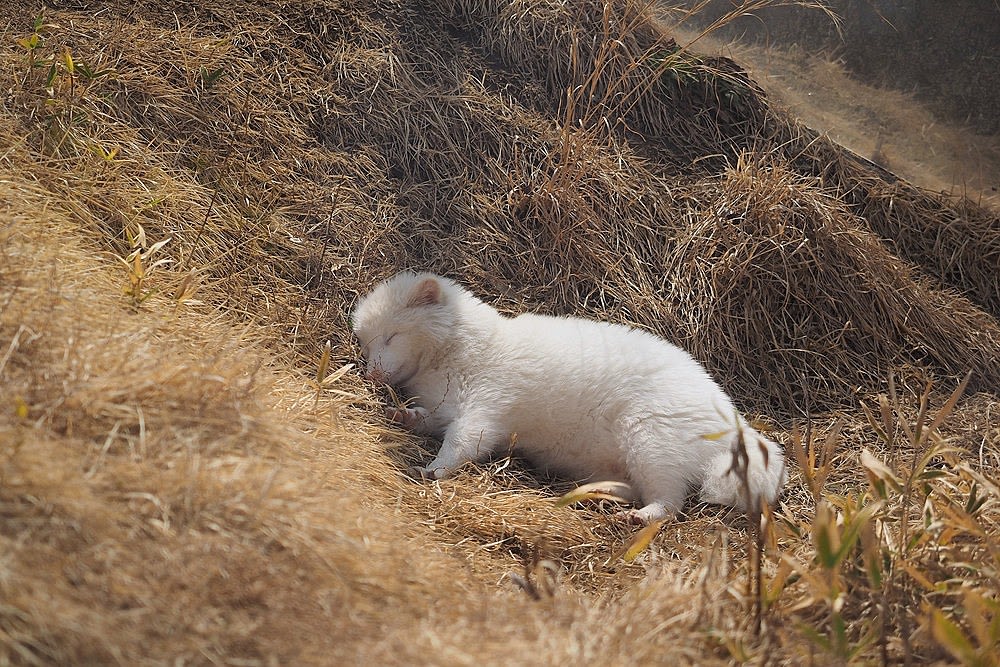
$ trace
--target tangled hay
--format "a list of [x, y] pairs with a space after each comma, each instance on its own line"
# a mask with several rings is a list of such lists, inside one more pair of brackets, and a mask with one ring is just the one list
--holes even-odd
[[796, 155], [786, 151], [800, 172], [818, 176], [831, 187], [872, 230], [888, 243], [891, 250], [949, 288], [956, 290], [995, 317], [1000, 313], [1000, 281], [994, 268], [1000, 256], [1000, 220], [995, 211], [984, 208], [967, 199], [944, 197], [919, 189], [879, 167], [805, 128], [798, 128], [802, 139], [795, 146], [807, 145], [809, 149]]
[[[832, 660], [927, 659], [993, 650], [980, 633], [997, 579], [986, 566], [969, 575], [964, 564], [991, 562], [1000, 516], [996, 420], [1000, 387], [996, 213], [916, 189], [781, 115], [734, 62], [700, 57], [674, 43], [637, 2], [239, 2], [140, 3], [97, 10], [14, 2], [0, 48], [0, 62], [14, 80], [0, 102], [0, 428], [6, 444], [0, 458], [0, 660], [32, 664], [301, 663], [357, 662], [479, 664], [490, 652], [521, 662], [619, 661], [624, 649], [638, 661], [671, 657], [701, 664], [742, 660], [789, 662], [818, 651]], [[743, 409], [772, 416], [796, 466], [786, 495], [759, 532], [742, 518], [695, 506], [632, 563], [617, 557], [629, 535], [604, 506], [567, 510], [547, 500], [571, 487], [567, 480], [541, 480], [509, 458], [427, 487], [408, 482], [399, 472], [426, 455], [415, 440], [381, 425], [379, 400], [348, 366], [358, 355], [345, 316], [376, 280], [404, 268], [431, 269], [454, 277], [503, 310], [571, 313], [635, 324], [682, 344], [711, 368]], [[977, 396], [949, 402], [950, 388], [971, 369]]]
[[666, 273], [672, 302], [681, 303], [692, 350], [728, 373], [739, 362], [741, 380], [753, 380], [738, 391], [746, 396], [766, 396], [768, 404], [802, 404], [807, 395], [816, 405], [827, 406], [847, 395], [849, 388], [877, 388], [902, 361], [940, 369], [954, 377], [974, 368], [980, 386], [993, 388], [1000, 382], [995, 366], [1000, 338], [995, 318], [936, 286], [912, 266], [894, 256], [868, 226], [819, 179], [803, 177], [782, 164], [754, 164], [743, 161], [701, 187], [713, 193], [707, 211], [692, 201], [689, 226], [677, 240]]

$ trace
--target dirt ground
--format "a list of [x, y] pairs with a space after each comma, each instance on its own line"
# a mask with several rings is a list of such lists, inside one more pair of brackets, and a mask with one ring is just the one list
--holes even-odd
[[[759, 46], [724, 40], [710, 35], [696, 40], [691, 49], [707, 55], [723, 55], [740, 62], [770, 97], [811, 128], [827, 133], [834, 141], [872, 160], [921, 187], [940, 192], [963, 195], [976, 202], [995, 208], [1000, 207], [1000, 136], [976, 134], [969, 129], [943, 120], [908, 92], [870, 86], [852, 77], [838, 60], [809, 55], [798, 47]], [[673, 31], [682, 46], [697, 39], [699, 32], [676, 27]]]

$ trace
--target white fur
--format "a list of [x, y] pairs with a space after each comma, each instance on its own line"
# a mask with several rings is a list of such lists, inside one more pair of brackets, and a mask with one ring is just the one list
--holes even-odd
[[[702, 501], [746, 508], [747, 503], [774, 502], [786, 477], [781, 448], [750, 427], [735, 411], [730, 399], [691, 355], [654, 335], [624, 326], [575, 318], [524, 314], [508, 319], [452, 281], [432, 274], [403, 272], [382, 283], [360, 301], [351, 318], [368, 364], [367, 377], [400, 387], [413, 397], [415, 407], [386, 411], [391, 419], [413, 430], [444, 439], [437, 457], [418, 473], [437, 479], [453, 474], [463, 464], [505, 451], [516, 433], [516, 450], [538, 467], [578, 480], [626, 482], [643, 506], [631, 516], [646, 523], [679, 511], [690, 487], [698, 486]], [[746, 446], [749, 499], [732, 467], [740, 433]]]

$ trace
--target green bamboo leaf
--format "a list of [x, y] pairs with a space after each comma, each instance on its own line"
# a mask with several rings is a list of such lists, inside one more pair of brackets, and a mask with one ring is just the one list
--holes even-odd
[[876, 512], [880, 510], [883, 505], [883, 501], [877, 501], [862, 508], [852, 516], [850, 520], [845, 526], [842, 534], [839, 548], [837, 552], [837, 558], [838, 564], [844, 560], [857, 543], [863, 529], [869, 522]]
[[217, 68], [210, 71], [202, 65], [199, 69], [200, 75], [206, 88], [210, 88], [221, 78], [226, 74], [224, 68]]
[[839, 533], [836, 526], [836, 519], [827, 501], [821, 501], [817, 508], [813, 526], [814, 536], [814, 541], [818, 558], [823, 568], [830, 571], [837, 566], [837, 554], [839, 550]]
[[28, 51], [34, 50], [38, 45], [40, 41], [40, 36], [38, 33], [34, 33], [26, 37], [18, 39], [17, 43]]
[[967, 665], [976, 662], [976, 651], [969, 640], [955, 623], [950, 620], [939, 610], [935, 608], [931, 613], [931, 628], [934, 639], [944, 648], [956, 658]]
[[964, 508], [966, 513], [970, 515], [975, 515], [982, 507], [988, 498], [987, 496], [979, 496], [978, 484], [974, 481]]
[[798, 626], [800, 631], [815, 645], [827, 652], [831, 651], [831, 645], [830, 640], [814, 628], [803, 623], [799, 623]]

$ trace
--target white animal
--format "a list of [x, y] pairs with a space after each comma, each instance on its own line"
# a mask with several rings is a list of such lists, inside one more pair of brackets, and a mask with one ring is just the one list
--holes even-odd
[[[699, 363], [681, 349], [649, 333], [624, 326], [575, 318], [524, 314], [509, 319], [449, 279], [426, 273], [403, 272], [380, 284], [353, 310], [352, 323], [367, 362], [367, 378], [404, 389], [414, 400], [410, 408], [387, 408], [388, 418], [414, 431], [444, 439], [438, 455], [424, 468], [413, 469], [419, 476], [440, 479], [450, 475], [463, 465], [506, 450], [515, 435], [516, 450], [536, 466], [577, 480], [625, 482], [641, 508], [627, 513], [632, 519], [647, 523], [679, 512], [691, 487], [699, 487], [701, 500], [746, 509], [749, 503], [774, 502], [786, 478], [781, 448], [750, 427], [736, 412], [730, 400]], [[733, 465], [736, 449], [745, 451], [746, 489]]]

